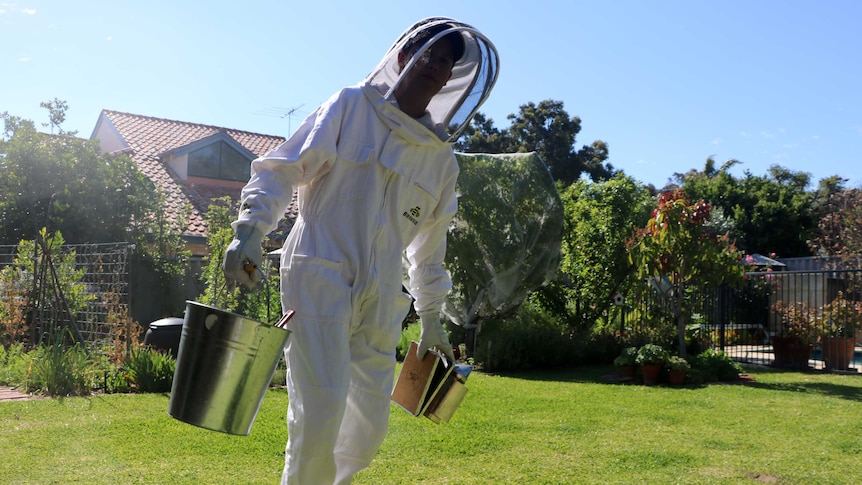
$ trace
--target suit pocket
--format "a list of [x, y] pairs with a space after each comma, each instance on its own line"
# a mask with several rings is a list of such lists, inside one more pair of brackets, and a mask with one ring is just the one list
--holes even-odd
[[295, 254], [290, 257], [289, 264], [281, 269], [281, 278], [287, 283], [283, 287], [285, 301], [289, 308], [293, 308], [298, 316], [315, 320], [349, 322], [350, 314], [350, 284], [346, 279], [342, 270], [343, 264], [319, 258]]
[[371, 189], [370, 179], [372, 168], [370, 160], [374, 147], [345, 141], [338, 147], [337, 159], [328, 176], [332, 179], [328, 182], [333, 189], [330, 195], [335, 200], [344, 201], [364, 198], [367, 191]]

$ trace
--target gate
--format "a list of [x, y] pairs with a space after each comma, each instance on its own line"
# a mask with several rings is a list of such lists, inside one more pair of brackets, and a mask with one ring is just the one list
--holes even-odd
[[[687, 297], [692, 311], [686, 339], [695, 346], [719, 349], [738, 362], [789, 368], [858, 372], [862, 370], [862, 269], [845, 270], [771, 271], [745, 273], [744, 283], [738, 287], [709, 288], [692, 291]], [[673, 319], [669, 306], [660, 297], [661, 291], [648, 287], [634, 297], [623, 324], [625, 330], [638, 330], [642, 326], [665, 326]], [[836, 362], [833, 358], [838, 351], [837, 345], [846, 350], [847, 356]], [[793, 346], [790, 351], [784, 346], [789, 340]], [[833, 343], [839, 338], [843, 339], [840, 344]]]

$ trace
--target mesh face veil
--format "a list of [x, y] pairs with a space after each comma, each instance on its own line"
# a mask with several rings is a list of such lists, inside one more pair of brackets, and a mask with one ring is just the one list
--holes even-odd
[[[366, 83], [373, 85], [388, 102], [394, 100], [394, 92], [406, 75], [427, 53], [435, 42], [451, 34], [460, 35], [464, 43], [464, 54], [454, 64], [451, 78], [431, 100], [427, 109], [441, 139], [447, 142], [453, 142], [459, 137], [481, 105], [486, 100], [498, 77], [499, 61], [496, 48], [484, 35], [470, 25], [445, 17], [433, 17], [421, 20], [406, 30], [390, 48], [381, 62], [366, 78]], [[413, 55], [401, 70], [398, 61], [398, 54], [408, 46], [406, 53]]]

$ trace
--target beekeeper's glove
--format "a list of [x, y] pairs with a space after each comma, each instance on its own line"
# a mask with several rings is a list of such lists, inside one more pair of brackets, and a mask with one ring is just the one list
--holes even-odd
[[261, 278], [261, 273], [258, 269], [261, 264], [263, 257], [261, 245], [263, 234], [250, 225], [238, 225], [236, 229], [234, 238], [226, 250], [223, 262], [223, 270], [227, 280], [238, 282], [252, 289]]
[[424, 358], [427, 351], [432, 347], [436, 347], [438, 351], [444, 354], [451, 364], [455, 362], [453, 350], [439, 316], [439, 312], [435, 310], [430, 310], [419, 313], [421, 325], [421, 331], [417, 351], [417, 356], [420, 361]]

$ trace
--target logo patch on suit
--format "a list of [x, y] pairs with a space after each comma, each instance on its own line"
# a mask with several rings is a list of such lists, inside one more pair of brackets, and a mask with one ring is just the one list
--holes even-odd
[[417, 206], [408, 210], [410, 211], [405, 211], [402, 215], [415, 225], [419, 224], [418, 223], [418, 219], [421, 213], [421, 208]]

